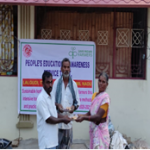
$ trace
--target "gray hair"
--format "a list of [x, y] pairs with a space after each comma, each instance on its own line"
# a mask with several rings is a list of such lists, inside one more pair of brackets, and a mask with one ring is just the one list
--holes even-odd
[[68, 58], [64, 58], [61, 63], [61, 67], [63, 67], [63, 63], [65, 62], [69, 62], [70, 64], [70, 60]]
[[103, 76], [106, 80], [107, 84], [108, 83], [109, 77], [106, 72], [103, 72], [99, 74], [98, 78], [100, 78], [100, 76]]

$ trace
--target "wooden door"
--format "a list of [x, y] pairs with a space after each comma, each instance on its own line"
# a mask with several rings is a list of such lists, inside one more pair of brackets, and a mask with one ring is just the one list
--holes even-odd
[[96, 49], [96, 76], [98, 76], [100, 72], [104, 71], [111, 77], [112, 77], [113, 59], [113, 26], [114, 20], [113, 22], [114, 14], [113, 12], [108, 12], [106, 13], [97, 13], [96, 16], [96, 22], [95, 31], [96, 39], [95, 37]]
[[132, 49], [131, 45], [132, 37], [133, 17], [133, 13], [125, 12], [118, 12], [117, 11], [115, 20], [116, 24], [116, 48], [114, 54], [115, 65], [114, 68], [115, 73], [115, 77], [131, 77], [131, 57]]
[[112, 76], [112, 72], [113, 62], [112, 64], [113, 56], [113, 23], [114, 13], [110, 11], [111, 12], [85, 12], [87, 13], [80, 12], [74, 11], [76, 12], [70, 11], [47, 11], [49, 12], [45, 13], [42, 19], [41, 24], [39, 36], [38, 38], [47, 39], [54, 39], [69, 40], [90, 41], [94, 41], [96, 45], [96, 76], [98, 76], [100, 72], [104, 71], [108, 73], [109, 76]]

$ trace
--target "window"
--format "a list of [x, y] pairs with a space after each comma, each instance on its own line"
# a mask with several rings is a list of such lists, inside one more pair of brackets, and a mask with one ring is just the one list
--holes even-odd
[[114, 64], [113, 69], [113, 73], [114, 77], [118, 77], [118, 78], [122, 77], [129, 78], [140, 78], [144, 79], [145, 78], [146, 54], [146, 36], [147, 32], [146, 28], [147, 20], [147, 9], [134, 9], [130, 10], [122, 9], [118, 9], [118, 10], [115, 14], [115, 22], [114, 26], [115, 26], [116, 41], [113, 54]]
[[16, 6], [2, 5], [0, 7], [0, 76], [6, 76], [17, 75], [17, 39], [16, 41], [17, 33], [17, 8]]
[[143, 8], [80, 8], [54, 7], [36, 7], [36, 31], [35, 38], [40, 39], [55, 39], [87, 41], [94, 41], [96, 44], [96, 77], [103, 71], [107, 72], [110, 78], [136, 78], [145, 79], [146, 59], [146, 35], [147, 13], [147, 9]]

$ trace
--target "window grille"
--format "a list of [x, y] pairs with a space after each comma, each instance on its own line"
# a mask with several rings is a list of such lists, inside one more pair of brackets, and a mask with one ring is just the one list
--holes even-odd
[[[110, 78], [136, 78], [145, 79], [146, 53], [146, 34], [147, 18], [146, 20], [147, 9], [143, 8], [117, 8], [113, 9], [109, 8], [87, 8], [78, 8], [74, 7], [68, 8], [64, 7], [42, 7], [38, 6], [36, 9], [37, 23], [36, 21], [37, 28], [36, 33], [36, 38], [42, 38], [39, 32], [41, 29], [45, 29], [49, 27], [53, 32], [53, 39], [64, 40], [94, 41], [96, 45], [96, 77], [98, 77], [99, 73], [103, 71], [107, 72]], [[64, 30], [68, 28], [70, 30]]]

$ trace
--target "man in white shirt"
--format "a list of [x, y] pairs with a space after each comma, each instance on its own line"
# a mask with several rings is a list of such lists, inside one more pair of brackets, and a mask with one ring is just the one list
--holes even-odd
[[[62, 61], [61, 68], [62, 76], [55, 81], [53, 87], [53, 93], [55, 97], [56, 106], [59, 113], [59, 114], [64, 115], [68, 115], [66, 116], [71, 117], [73, 112], [79, 107], [80, 103], [78, 90], [77, 85], [72, 79], [70, 75], [70, 61], [68, 58], [64, 58]], [[72, 122], [71, 122], [67, 124], [61, 123], [58, 125], [59, 131], [59, 144], [58, 148], [61, 149], [69, 148], [69, 143], [72, 142]], [[70, 108], [68, 112], [64, 111], [65, 110], [67, 109]]]
[[66, 117], [68, 116], [63, 116], [57, 113], [56, 107], [55, 105], [55, 101], [54, 97], [50, 94], [52, 90], [53, 81], [52, 74], [46, 71], [45, 71], [42, 76], [42, 80], [43, 88], [37, 99], [37, 122], [38, 140], [39, 148], [42, 149], [48, 148], [49, 149], [55, 149], [58, 144], [58, 128], [57, 124], [62, 122], [66, 124], [67, 124], [70, 122], [70, 118]]

